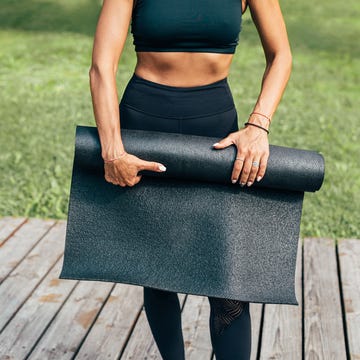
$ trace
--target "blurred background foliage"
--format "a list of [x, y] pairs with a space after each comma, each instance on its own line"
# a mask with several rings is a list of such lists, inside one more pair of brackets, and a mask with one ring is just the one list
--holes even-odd
[[[75, 125], [95, 125], [92, 110], [88, 74], [91, 59], [92, 41], [102, 1], [78, 0], [1, 0], [0, 9], [0, 215], [27, 216], [50, 218], [66, 218], [74, 147]], [[301, 2], [288, 0], [281, 3], [293, 53], [293, 70], [289, 84], [271, 125], [270, 143], [319, 151], [324, 155], [326, 162], [326, 174], [323, 188], [318, 192], [305, 195], [301, 232], [301, 236], [308, 236], [360, 238], [359, 214], [360, 210], [360, 152], [359, 101], [360, 49], [358, 42], [360, 35], [360, 1], [348, 0], [346, 6], [334, 1]], [[244, 123], [256, 100], [265, 64], [261, 45], [248, 11], [244, 16], [240, 42], [234, 57], [229, 78], [239, 116], [239, 126]], [[130, 32], [119, 65], [117, 78], [119, 99], [135, 67], [136, 59]]]

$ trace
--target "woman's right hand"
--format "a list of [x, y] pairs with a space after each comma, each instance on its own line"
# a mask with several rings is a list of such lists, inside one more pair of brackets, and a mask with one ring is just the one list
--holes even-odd
[[129, 153], [125, 153], [124, 155], [117, 159], [110, 162], [104, 162], [105, 180], [115, 185], [119, 185], [122, 187], [129, 186], [133, 186], [138, 183], [141, 179], [142, 175], [138, 175], [138, 172], [142, 170], [148, 170], [158, 172], [162, 172], [166, 171], [166, 167], [160, 163], [148, 161], [143, 160]]

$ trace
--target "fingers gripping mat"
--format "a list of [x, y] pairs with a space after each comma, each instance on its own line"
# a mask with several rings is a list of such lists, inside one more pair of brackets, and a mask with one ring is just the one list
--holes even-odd
[[213, 149], [212, 145], [218, 138], [153, 131], [122, 129], [122, 138], [127, 151], [145, 160], [160, 162], [168, 168], [163, 174], [144, 170], [141, 182], [132, 187], [115, 186], [105, 180], [97, 127], [77, 126], [66, 235], [64, 260], [60, 278], [118, 282], [151, 287], [176, 292], [254, 302], [298, 304], [295, 294], [295, 272], [302, 204], [304, 191], [314, 192], [320, 188], [324, 178], [324, 159], [317, 152], [270, 145], [270, 156], [265, 177], [259, 182], [248, 188], [231, 183], [230, 179], [236, 152], [235, 146], [220, 150]]

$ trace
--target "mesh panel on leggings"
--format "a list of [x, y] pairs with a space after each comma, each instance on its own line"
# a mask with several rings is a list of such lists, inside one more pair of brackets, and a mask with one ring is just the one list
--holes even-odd
[[209, 297], [211, 308], [211, 315], [212, 325], [215, 332], [220, 335], [231, 322], [241, 315], [242, 312], [246, 303], [241, 301], [228, 299]]

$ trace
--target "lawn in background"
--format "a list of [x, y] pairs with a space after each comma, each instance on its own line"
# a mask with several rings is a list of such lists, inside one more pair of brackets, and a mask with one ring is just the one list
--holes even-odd
[[[24, 0], [16, 1], [2, 0], [0, 7], [0, 215], [66, 218], [73, 156], [75, 124], [94, 125], [88, 79], [93, 35], [101, 2], [90, 0]], [[360, 2], [351, 0], [339, 11], [339, 3], [320, 0], [316, 2], [281, 1], [293, 53], [293, 72], [285, 94], [273, 120], [269, 139], [272, 144], [315, 150], [323, 154], [326, 161], [326, 177], [320, 192], [305, 194], [301, 231], [301, 236], [308, 236], [360, 238], [359, 214], [360, 210], [360, 172], [359, 79], [360, 69], [358, 40], [360, 33]], [[241, 37], [232, 65], [229, 79], [239, 116], [239, 126], [244, 123], [256, 100], [264, 66], [262, 48], [248, 12], [244, 16]], [[136, 59], [130, 34], [120, 61], [118, 79], [119, 99], [133, 71]]]

